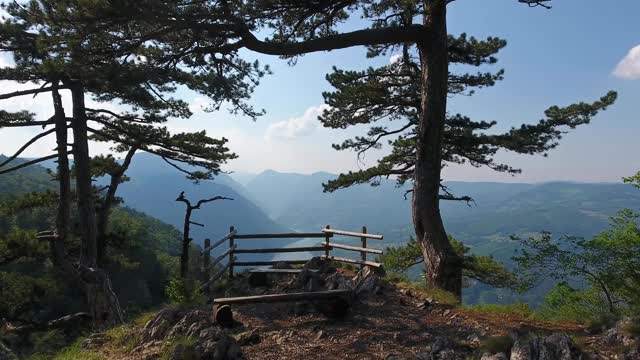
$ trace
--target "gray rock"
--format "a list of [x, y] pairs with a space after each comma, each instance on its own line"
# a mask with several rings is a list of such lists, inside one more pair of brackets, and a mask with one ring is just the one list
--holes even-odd
[[311, 259], [304, 265], [303, 269], [308, 270], [316, 270], [320, 274], [328, 274], [336, 272], [336, 268], [330, 264], [330, 262], [326, 260], [319, 257], [315, 257]]
[[438, 337], [435, 341], [431, 346], [429, 350], [415, 355], [418, 360], [465, 360], [465, 354], [459, 350], [457, 344], [448, 338], [444, 337]]
[[200, 310], [195, 310], [187, 312], [171, 329], [166, 336], [169, 340], [170, 339], [180, 336], [192, 336], [198, 333], [203, 329], [211, 326], [210, 316], [207, 312]]
[[164, 339], [165, 335], [171, 328], [181, 313], [174, 309], [164, 309], [157, 314], [157, 315], [147, 322], [141, 331], [141, 342], [151, 342], [149, 341]]
[[169, 360], [196, 360], [195, 348], [193, 346], [189, 346], [184, 344], [179, 344], [175, 346], [173, 351], [169, 357]]
[[358, 273], [353, 279], [351, 279], [352, 287], [357, 295], [370, 294], [380, 294], [385, 282], [369, 267], [366, 267]]
[[615, 346], [621, 345], [626, 346], [631, 346], [639, 342], [640, 342], [640, 337], [631, 333], [630, 331], [631, 327], [640, 326], [640, 325], [636, 323], [640, 321], [640, 320], [629, 317], [625, 317], [616, 323], [614, 327], [606, 331], [605, 336], [605, 341], [608, 345]]
[[253, 330], [244, 332], [239, 334], [235, 336], [234, 337], [238, 345], [241, 346], [251, 345], [259, 343], [261, 341], [260, 336], [257, 330]]
[[514, 343], [511, 349], [510, 360], [579, 360], [583, 358], [583, 354], [575, 345], [570, 337], [563, 333], [555, 333], [543, 338], [533, 334], [520, 334], [512, 335], [514, 338]]
[[481, 360], [509, 360], [509, 358], [506, 354], [502, 353], [493, 354], [485, 353], [485, 355], [484, 353], [480, 359]]

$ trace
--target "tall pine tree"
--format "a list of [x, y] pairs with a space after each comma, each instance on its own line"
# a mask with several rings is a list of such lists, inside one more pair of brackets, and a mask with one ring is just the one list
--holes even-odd
[[[398, 175], [413, 182], [412, 207], [416, 239], [423, 252], [428, 284], [458, 293], [460, 289], [460, 263], [449, 243], [440, 212], [441, 188], [441, 171], [444, 162], [463, 160], [508, 171], [513, 169], [496, 164], [492, 160], [493, 151], [502, 148], [527, 153], [543, 152], [554, 146], [562, 126], [573, 127], [589, 121], [595, 113], [614, 102], [616, 94], [610, 93], [592, 104], [580, 103], [562, 108], [552, 107], [547, 110], [545, 119], [538, 124], [526, 125], [509, 133], [507, 137], [488, 140], [477, 132], [488, 129], [492, 123], [475, 122], [463, 117], [447, 117], [447, 98], [451, 91], [471, 86], [474, 81], [487, 82], [485, 77], [453, 79], [450, 75], [449, 62], [467, 63], [482, 62], [496, 50], [496, 41], [486, 40], [487, 50], [465, 38], [451, 38], [447, 32], [447, 6], [452, 0], [349, 0], [313, 0], [175, 1], [147, 0], [142, 2], [113, 1], [103, 5], [102, 13], [107, 13], [127, 24], [125, 33], [109, 32], [111, 37], [135, 39], [116, 49], [124, 54], [148, 42], [172, 54], [165, 59], [164, 64], [180, 63], [197, 71], [203, 68], [210, 71], [231, 70], [227, 65], [239, 62], [239, 51], [244, 49], [263, 54], [292, 57], [314, 52], [334, 50], [358, 46], [368, 46], [375, 53], [398, 46], [415, 55], [413, 62], [417, 65], [409, 79], [410, 98], [386, 99], [380, 107], [407, 100], [397, 112], [387, 112], [404, 119], [405, 123], [416, 122], [403, 130], [405, 146], [400, 144], [393, 149], [411, 151], [394, 154], [399, 160], [390, 159], [389, 164], [403, 164]], [[357, 30], [343, 31], [341, 24], [351, 17], [362, 15], [369, 25]], [[109, 28], [114, 22], [102, 21], [97, 13], [81, 12], [93, 28]], [[513, 0], [528, 6], [548, 8], [551, 0]], [[375, 138], [386, 130], [374, 129], [371, 137]], [[343, 177], [336, 185], [347, 184], [352, 179]], [[261, 40], [254, 34], [273, 34]], [[366, 114], [352, 114], [365, 122]], [[409, 67], [407, 56], [399, 66]], [[236, 72], [239, 81], [250, 79]], [[364, 100], [353, 94], [352, 101]], [[402, 86], [393, 91], [407, 91]], [[330, 113], [323, 119], [332, 121]], [[456, 138], [456, 131], [465, 133]], [[106, 44], [104, 49], [114, 49]]]

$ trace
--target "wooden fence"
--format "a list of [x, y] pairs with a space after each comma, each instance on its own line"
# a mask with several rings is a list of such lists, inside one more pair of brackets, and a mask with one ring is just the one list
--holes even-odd
[[[227, 258], [226, 264], [218, 269], [203, 286], [207, 287], [212, 283], [221, 278], [226, 271], [230, 278], [234, 278], [234, 267], [264, 266], [273, 265], [280, 263], [284, 263], [293, 265], [306, 263], [310, 259], [290, 260], [244, 261], [239, 261], [236, 255], [245, 254], [268, 254], [314, 252], [323, 252], [322, 258], [340, 262], [359, 265], [361, 270], [367, 266], [379, 268], [381, 264], [374, 261], [367, 260], [367, 254], [383, 254], [381, 250], [367, 247], [367, 239], [382, 240], [384, 236], [380, 235], [367, 233], [367, 229], [363, 226], [361, 232], [354, 232], [331, 229], [328, 224], [320, 233], [291, 233], [269, 234], [238, 234], [234, 226], [230, 227], [229, 233], [219, 240], [212, 244], [209, 238], [205, 240], [203, 253], [203, 266], [207, 275]], [[240, 240], [253, 239], [303, 239], [305, 238], [321, 238], [325, 240], [318, 246], [269, 248], [238, 248], [236, 242]], [[335, 256], [330, 253], [335, 249], [347, 250], [360, 253], [360, 259], [355, 259]], [[360, 238], [360, 246], [354, 246], [331, 241], [338, 236]], [[210, 260], [215, 249], [228, 242], [228, 247], [214, 259]]]

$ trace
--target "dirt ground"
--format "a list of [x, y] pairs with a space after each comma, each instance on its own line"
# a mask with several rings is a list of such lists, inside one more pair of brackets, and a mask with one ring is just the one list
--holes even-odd
[[514, 315], [502, 314], [485, 314], [444, 305], [420, 307], [428, 296], [414, 290], [396, 288], [392, 286], [378, 295], [371, 295], [354, 304], [349, 315], [343, 320], [328, 319], [319, 313], [305, 311], [291, 304], [263, 304], [234, 306], [235, 317], [248, 330], [254, 330], [260, 335], [260, 343], [244, 346], [243, 351], [249, 359], [367, 359], [414, 358], [439, 337], [446, 337], [464, 345], [477, 346], [470, 340], [474, 335], [480, 337], [504, 335], [514, 329], [527, 329], [538, 332], [549, 332], [560, 331], [576, 334], [584, 333], [582, 327], [572, 324], [557, 324], [523, 319]]

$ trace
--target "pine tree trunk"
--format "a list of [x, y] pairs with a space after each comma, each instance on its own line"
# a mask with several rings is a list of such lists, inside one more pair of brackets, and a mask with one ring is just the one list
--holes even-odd
[[421, 115], [417, 128], [416, 159], [412, 208], [414, 225], [417, 239], [424, 256], [427, 285], [444, 289], [460, 296], [461, 292], [461, 269], [459, 260], [453, 252], [441, 218], [439, 203], [439, 196], [442, 162], [442, 142], [446, 115], [448, 68], [446, 12], [446, 2], [441, 0], [425, 0], [425, 10], [424, 23], [429, 29], [423, 42], [418, 43], [422, 68], [421, 88], [422, 92], [421, 107]]
[[72, 128], [74, 137], [74, 162], [76, 170], [76, 185], [80, 234], [82, 240], [79, 270], [80, 279], [83, 283], [88, 308], [94, 322], [99, 327], [121, 323], [123, 319], [121, 310], [116, 296], [113, 291], [107, 273], [97, 267], [97, 239], [96, 212], [92, 189], [88, 143], [87, 121], [84, 100], [84, 89], [79, 84], [74, 84], [71, 89], [72, 94], [73, 114]]
[[68, 154], [67, 146], [68, 140], [68, 131], [66, 118], [60, 95], [56, 88], [52, 93], [55, 111], [55, 122], [57, 150], [57, 164], [59, 191], [59, 195], [56, 222], [56, 234], [49, 239], [50, 256], [55, 267], [63, 272], [73, 271], [72, 267], [66, 262], [65, 257], [66, 253], [64, 245], [68, 235], [70, 226], [71, 192], [71, 181]]

